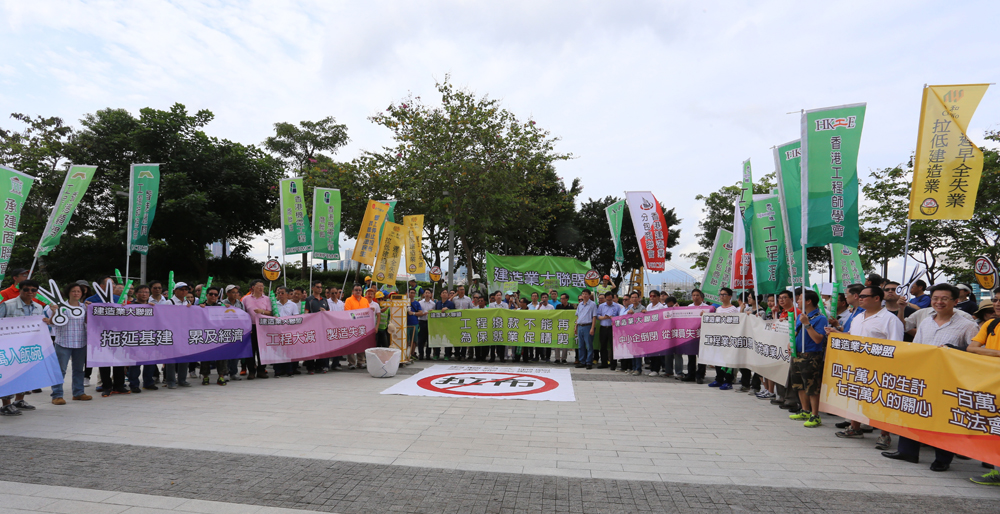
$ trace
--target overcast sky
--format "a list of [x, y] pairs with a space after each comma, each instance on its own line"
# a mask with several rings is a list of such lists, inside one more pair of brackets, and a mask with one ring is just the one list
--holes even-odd
[[[915, 146], [922, 85], [994, 82], [1000, 69], [996, 31], [1000, 2], [861, 1], [851, 2], [751, 1], [741, 2], [353, 2], [331, 1], [297, 2], [250, 1], [100, 2], [3, 0], [0, 5], [0, 127], [17, 128], [8, 112], [61, 117], [75, 126], [84, 114], [104, 108], [167, 108], [176, 102], [215, 113], [208, 134], [250, 144], [259, 144], [279, 121], [317, 120], [330, 115], [347, 125], [352, 142], [335, 157], [344, 161], [389, 143], [389, 133], [366, 119], [411, 92], [435, 103], [434, 83], [449, 74], [456, 85], [496, 98], [524, 120], [529, 117], [561, 139], [557, 149], [577, 157], [557, 166], [565, 181], [582, 178], [584, 200], [631, 190], [651, 190], [684, 221], [672, 265], [686, 270], [690, 265], [680, 254], [698, 250], [695, 237], [702, 204], [693, 198], [739, 180], [742, 160], [751, 158], [755, 178], [774, 170], [770, 147], [799, 137], [799, 117], [786, 112], [859, 102], [868, 102], [859, 166], [864, 181], [868, 170], [905, 163]], [[1000, 90], [990, 89], [971, 122], [970, 137], [981, 144], [983, 131], [1000, 129]], [[254, 255], [263, 258], [267, 245], [258, 240]]]

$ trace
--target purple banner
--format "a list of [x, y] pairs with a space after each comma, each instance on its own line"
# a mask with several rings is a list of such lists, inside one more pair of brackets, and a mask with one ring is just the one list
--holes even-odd
[[362, 352], [366, 349], [375, 347], [375, 314], [370, 308], [350, 311], [328, 311], [277, 318], [266, 316], [258, 316], [257, 323], [258, 344], [260, 352], [260, 359], [263, 364], [274, 364], [339, 356]]
[[714, 312], [714, 307], [707, 305], [666, 308], [648, 312], [622, 316], [613, 318], [613, 351], [615, 359], [623, 359], [677, 354], [686, 355], [698, 355], [702, 312]]
[[87, 366], [123, 366], [210, 361], [252, 357], [250, 316], [242, 310], [220, 306], [215, 307], [127, 304], [90, 304], [87, 311]]
[[53, 385], [62, 382], [59, 364], [48, 329], [41, 316], [0, 318], [0, 396], [15, 394]]

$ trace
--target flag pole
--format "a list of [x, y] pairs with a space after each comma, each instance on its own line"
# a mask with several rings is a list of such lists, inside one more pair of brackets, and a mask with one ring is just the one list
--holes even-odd
[[904, 257], [901, 284], [906, 285], [907, 276], [906, 275], [907, 270], [908, 248], [909, 241], [910, 237], [911, 227], [911, 220], [908, 215], [907, 219], [906, 230], [906, 237], [904, 245]]

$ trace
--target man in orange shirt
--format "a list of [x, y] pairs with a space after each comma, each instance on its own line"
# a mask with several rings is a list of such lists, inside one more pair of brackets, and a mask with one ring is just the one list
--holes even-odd
[[[13, 280], [13, 284], [7, 288], [0, 291], [1, 303], [14, 298], [20, 295], [19, 286], [20, 283], [28, 278], [28, 269], [18, 268], [11, 271], [10, 275]], [[45, 304], [35, 297], [34, 302], [44, 306]]]
[[[352, 296], [348, 298], [344, 303], [344, 311], [364, 309], [370, 308], [369, 300], [362, 295], [362, 285], [355, 284], [352, 291]], [[353, 354], [347, 355], [348, 365], [348, 369], [360, 368], [365, 366], [365, 357], [364, 353]]]

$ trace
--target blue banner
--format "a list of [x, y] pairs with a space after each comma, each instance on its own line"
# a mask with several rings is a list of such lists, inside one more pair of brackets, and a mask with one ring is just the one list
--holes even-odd
[[58, 360], [47, 325], [43, 322], [41, 316], [0, 318], [0, 397], [30, 391], [63, 382]]

